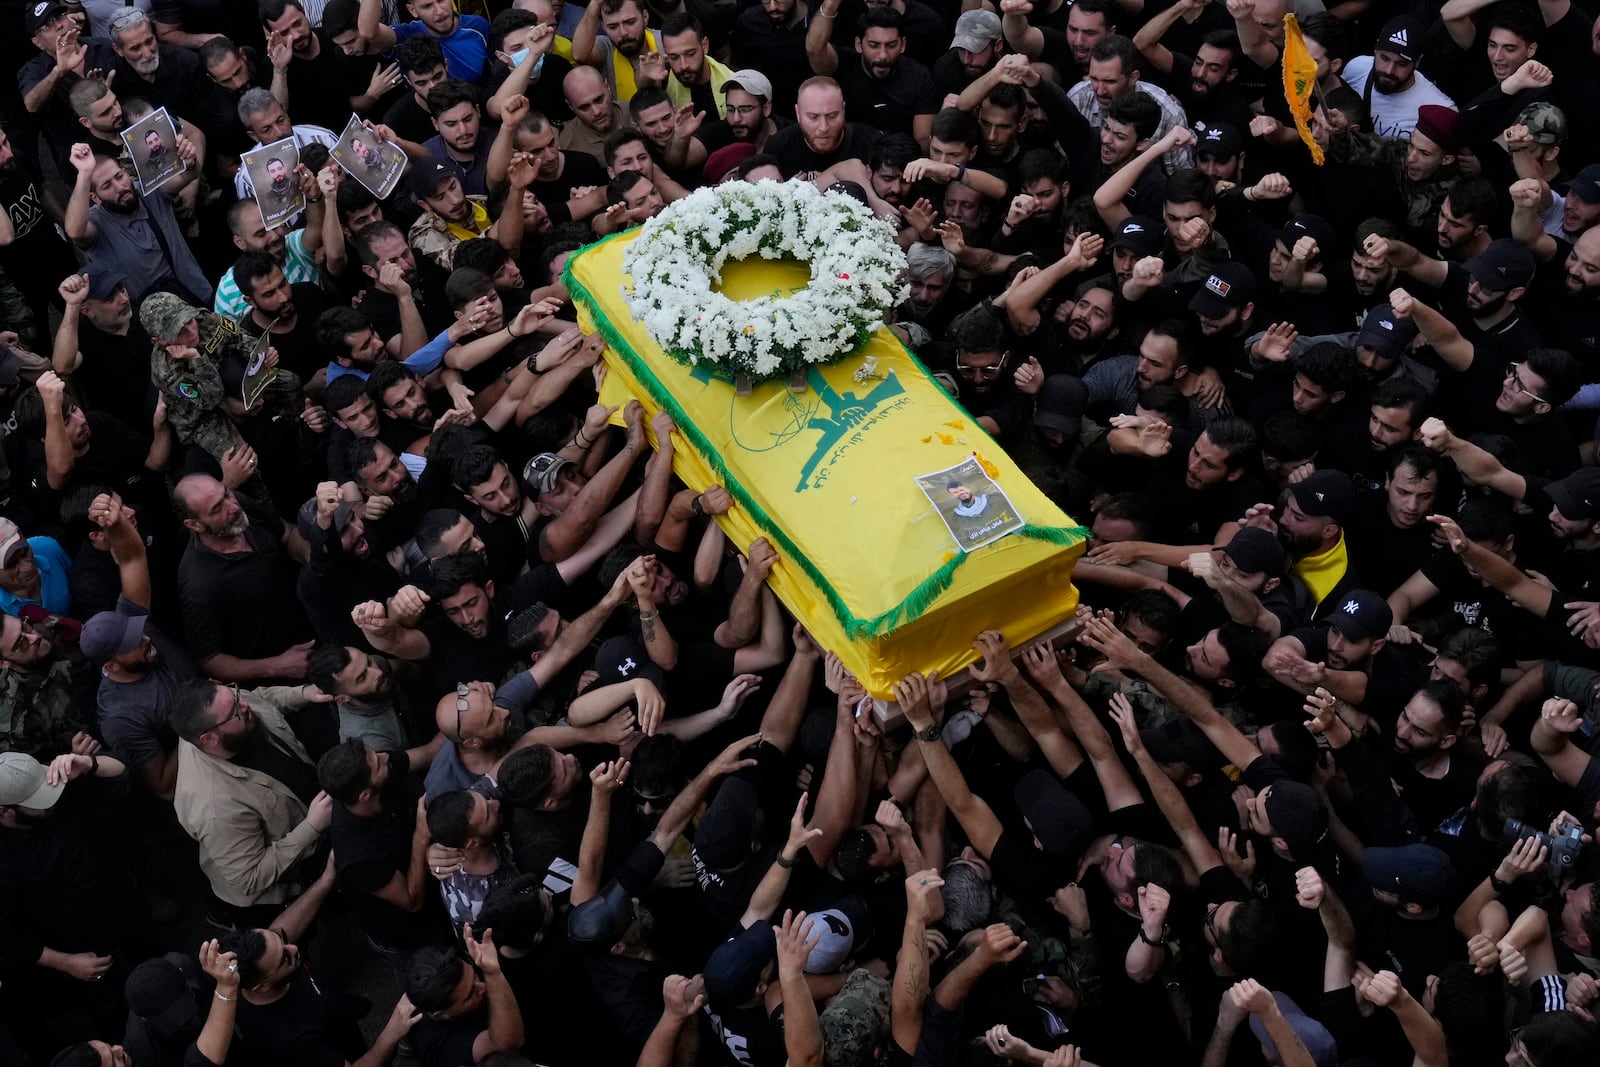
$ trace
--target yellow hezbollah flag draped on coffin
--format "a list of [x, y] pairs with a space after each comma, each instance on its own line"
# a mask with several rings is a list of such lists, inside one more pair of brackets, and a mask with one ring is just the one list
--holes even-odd
[[[674, 472], [696, 491], [720, 482], [737, 505], [717, 522], [740, 550], [763, 535], [781, 554], [769, 582], [782, 602], [875, 696], [892, 700], [891, 685], [908, 672], [937, 670], [948, 678], [977, 658], [969, 647], [978, 631], [998, 628], [1014, 647], [1072, 616], [1078, 598], [1069, 576], [1088, 534], [1047, 499], [887, 330], [879, 328], [858, 355], [807, 372], [808, 389], [796, 395], [783, 380], [758, 383], [742, 397], [729, 377], [672, 361], [631, 317], [625, 296], [624, 247], [641, 232], [635, 229], [590, 246], [570, 257], [564, 279], [586, 329], [598, 330], [608, 343], [603, 401], [615, 405], [637, 397], [650, 415], [664, 406], [680, 430]], [[810, 272], [803, 264], [752, 259], [724, 267], [722, 293], [736, 300], [804, 288]], [[998, 488], [1001, 493], [959, 501], [947, 488], [947, 471], [965, 466], [988, 477], [950, 479]], [[980, 546], [963, 552], [958, 536]]]

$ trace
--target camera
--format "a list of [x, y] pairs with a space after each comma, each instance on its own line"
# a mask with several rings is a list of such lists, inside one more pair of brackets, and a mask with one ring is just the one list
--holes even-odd
[[1581, 848], [1583, 832], [1581, 826], [1573, 824], [1563, 824], [1558, 834], [1552, 835], [1529, 826], [1514, 818], [1506, 818], [1505, 823], [1505, 832], [1508, 837], [1514, 839], [1534, 838], [1548, 850], [1547, 867], [1552, 878], [1558, 880], [1575, 865]]

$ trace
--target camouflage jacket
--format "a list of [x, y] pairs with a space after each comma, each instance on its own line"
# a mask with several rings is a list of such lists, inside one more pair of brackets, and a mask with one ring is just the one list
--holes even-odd
[[80, 731], [94, 732], [96, 671], [62, 654], [41, 670], [23, 670], [12, 667], [0, 668], [0, 751], [24, 752], [46, 763], [55, 756], [69, 751], [72, 737]]

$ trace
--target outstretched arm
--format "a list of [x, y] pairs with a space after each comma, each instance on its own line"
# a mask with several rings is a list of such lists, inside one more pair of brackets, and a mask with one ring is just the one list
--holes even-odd
[[932, 780], [948, 808], [966, 833], [974, 849], [988, 859], [1003, 831], [998, 817], [986, 802], [972, 793], [940, 735], [926, 738], [922, 735], [934, 722], [930, 690], [937, 678], [932, 682], [919, 673], [911, 673], [894, 686], [894, 693], [901, 710], [914, 732], [917, 746], [925, 762]]

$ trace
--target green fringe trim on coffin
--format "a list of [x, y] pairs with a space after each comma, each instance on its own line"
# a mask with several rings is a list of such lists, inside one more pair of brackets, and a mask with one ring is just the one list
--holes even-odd
[[[561, 279], [569, 294], [584, 304], [610, 347], [628, 360], [631, 370], [655, 403], [669, 413], [678, 429], [721, 478], [723, 486], [791, 562], [800, 567], [824, 596], [846, 634], [855, 640], [884, 635], [921, 617], [949, 587], [968, 554], [959, 552], [927, 577], [896, 606], [875, 617], [864, 619], [855, 616], [826, 577], [757, 503], [729, 471], [720, 452], [711, 445], [662, 383], [620, 334], [587, 287], [574, 276], [572, 266], [587, 250], [627, 235], [625, 231], [605, 238], [571, 255]], [[1010, 535], [1070, 546], [1087, 539], [1091, 532], [1083, 527], [1044, 527], [1029, 524]], [[920, 360], [900, 345], [920, 373], [928, 375]], [[989, 436], [975, 422], [972, 431]], [[999, 445], [989, 438], [989, 445], [999, 451]]]

